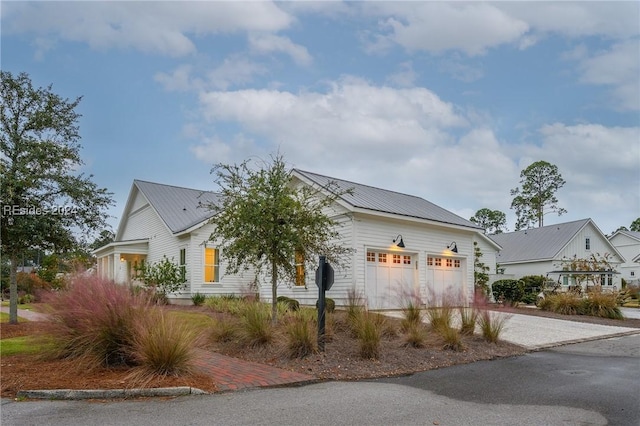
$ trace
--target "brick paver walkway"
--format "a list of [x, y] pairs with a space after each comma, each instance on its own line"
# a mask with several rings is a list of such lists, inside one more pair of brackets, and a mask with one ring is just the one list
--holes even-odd
[[200, 349], [198, 349], [195, 366], [212, 377], [219, 391], [232, 391], [255, 387], [271, 387], [309, 383], [317, 381], [316, 377], [286, 370], [267, 365], [243, 360]]

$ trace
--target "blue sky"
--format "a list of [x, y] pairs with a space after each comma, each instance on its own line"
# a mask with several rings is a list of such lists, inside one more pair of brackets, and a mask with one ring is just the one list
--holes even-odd
[[634, 2], [29, 2], [1, 2], [1, 69], [28, 73], [36, 86], [52, 85], [55, 92], [67, 98], [80, 97], [83, 172], [93, 174], [96, 183], [114, 193], [111, 224], [116, 228], [134, 178], [201, 189], [216, 190], [210, 171], [215, 163], [236, 163], [248, 158], [266, 158], [279, 151], [291, 166], [422, 197], [469, 219], [481, 207], [505, 211], [510, 231], [516, 225], [509, 190], [519, 186], [519, 172], [538, 159], [557, 165], [567, 184], [556, 195], [568, 214], [545, 216], [545, 225], [591, 217], [605, 234], [640, 217], [640, 3]]

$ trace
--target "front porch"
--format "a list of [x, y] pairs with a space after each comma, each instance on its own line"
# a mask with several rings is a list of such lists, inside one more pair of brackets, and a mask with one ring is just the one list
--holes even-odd
[[97, 273], [99, 277], [110, 280], [120, 284], [131, 286], [136, 282], [135, 277], [137, 267], [145, 262], [148, 254], [148, 239], [136, 240], [113, 242], [93, 251], [97, 259]]

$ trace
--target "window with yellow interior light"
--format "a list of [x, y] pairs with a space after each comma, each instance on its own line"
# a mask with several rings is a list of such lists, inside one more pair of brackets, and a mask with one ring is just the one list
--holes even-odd
[[305, 286], [306, 282], [305, 260], [303, 251], [296, 250], [295, 257], [295, 269], [296, 267], [295, 284], [297, 286]]
[[204, 258], [204, 282], [208, 283], [219, 282], [219, 250], [215, 248], [205, 247]]

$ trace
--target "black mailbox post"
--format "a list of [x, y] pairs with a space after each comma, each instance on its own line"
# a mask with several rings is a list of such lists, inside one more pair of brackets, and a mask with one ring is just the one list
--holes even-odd
[[325, 311], [326, 307], [325, 302], [325, 292], [330, 289], [334, 281], [334, 271], [331, 265], [326, 260], [326, 256], [319, 256], [319, 265], [316, 271], [316, 284], [319, 288], [318, 309], [318, 347], [319, 351], [324, 352], [325, 350]]

